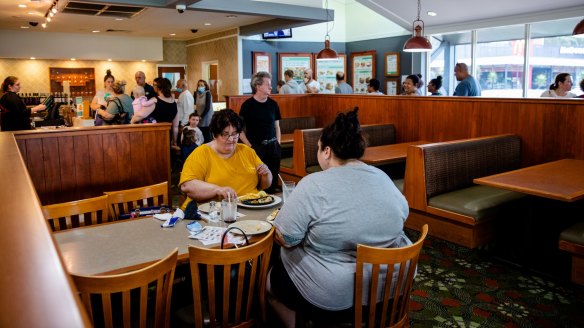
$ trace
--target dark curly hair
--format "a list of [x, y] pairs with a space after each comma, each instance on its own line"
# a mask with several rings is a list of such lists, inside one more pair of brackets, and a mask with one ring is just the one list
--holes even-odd
[[106, 76], [105, 74], [104, 79], [103, 81], [105, 82], [110, 78], [115, 81], [115, 79], [113, 75], [111, 74], [111, 70], [109, 69], [106, 70]]
[[367, 146], [367, 143], [362, 133], [357, 115], [358, 107], [353, 110], [346, 113], [339, 113], [334, 122], [323, 128], [320, 138], [320, 148], [321, 152], [326, 147], [330, 147], [335, 156], [341, 160], [357, 159], [362, 157]]
[[223, 131], [227, 127], [231, 125], [236, 129], [237, 133], [241, 133], [243, 129], [243, 119], [236, 113], [231, 109], [223, 109], [213, 114], [209, 128], [214, 137], [218, 137]]
[[443, 79], [441, 75], [439, 75], [434, 79], [430, 80], [429, 84], [432, 84], [438, 91], [442, 86], [443, 82], [442, 81]]

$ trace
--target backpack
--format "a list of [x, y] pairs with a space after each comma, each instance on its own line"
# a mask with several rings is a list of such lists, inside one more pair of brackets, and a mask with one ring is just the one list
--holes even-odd
[[97, 114], [96, 113], [95, 125], [102, 125], [104, 121], [105, 122], [109, 124], [116, 125], [126, 124], [127, 113], [124, 109], [123, 105], [120, 99], [118, 98], [114, 98], [107, 100], [107, 108], [111, 102], [115, 103], [118, 109], [118, 113], [110, 120], [105, 119], [101, 115]]

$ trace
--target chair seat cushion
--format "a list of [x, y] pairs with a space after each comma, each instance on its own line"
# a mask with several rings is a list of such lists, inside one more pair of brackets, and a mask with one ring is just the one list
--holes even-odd
[[562, 240], [582, 245], [584, 245], [584, 222], [580, 222], [575, 224], [569, 228], [563, 231], [560, 235], [560, 240]]
[[473, 186], [441, 194], [430, 198], [428, 202], [430, 206], [465, 215], [474, 218], [476, 222], [491, 218], [498, 215], [502, 209], [502, 205], [519, 199], [525, 196], [524, 194], [486, 186]]
[[280, 166], [283, 167], [290, 168], [291, 170], [292, 166], [292, 157], [284, 157], [286, 158], [281, 158], [280, 162]]
[[318, 165], [314, 165], [312, 166], [308, 166], [306, 169], [307, 173], [313, 173], [322, 171], [321, 167]]

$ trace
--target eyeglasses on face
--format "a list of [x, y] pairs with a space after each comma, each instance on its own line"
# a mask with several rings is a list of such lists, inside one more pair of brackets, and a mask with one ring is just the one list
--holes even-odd
[[229, 132], [225, 131], [224, 131], [220, 134], [222, 138], [227, 139], [231, 138], [232, 139], [238, 139], [240, 134], [241, 133], [237, 133], [229, 134]]

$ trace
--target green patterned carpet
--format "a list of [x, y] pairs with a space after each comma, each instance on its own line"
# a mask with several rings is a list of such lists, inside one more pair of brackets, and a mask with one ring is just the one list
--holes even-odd
[[[428, 236], [421, 254], [418, 272], [412, 293], [410, 308], [411, 323], [413, 327], [584, 327], [584, 288], [566, 281], [561, 281], [523, 269], [496, 259], [484, 251], [471, 250]], [[407, 231], [413, 241], [417, 239], [417, 233]]]

